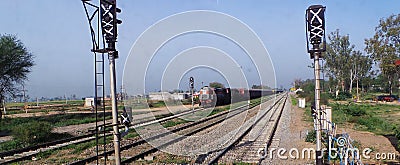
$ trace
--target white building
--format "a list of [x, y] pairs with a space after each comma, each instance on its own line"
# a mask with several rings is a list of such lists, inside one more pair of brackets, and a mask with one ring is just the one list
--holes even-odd
[[85, 107], [89, 107], [94, 106], [94, 98], [85, 98], [84, 108]]

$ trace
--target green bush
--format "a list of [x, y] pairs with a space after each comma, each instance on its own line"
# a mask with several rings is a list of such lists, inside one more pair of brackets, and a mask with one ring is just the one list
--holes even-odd
[[352, 104], [345, 105], [337, 104], [338, 103], [331, 105], [334, 110], [340, 111], [340, 113], [344, 113], [353, 116], [362, 116], [367, 114], [367, 112], [366, 110], [368, 107], [362, 105], [358, 105]]
[[1, 142], [0, 145], [0, 152], [12, 150], [14, 149], [24, 147], [20, 145], [22, 144], [18, 142], [17, 142], [14, 140], [8, 140], [10, 141]]
[[321, 93], [320, 96], [320, 104], [323, 105], [328, 105], [329, 101], [328, 102], [329, 96], [329, 94], [327, 93]]
[[397, 145], [397, 149], [400, 150], [400, 140], [398, 140]]
[[366, 110], [362, 107], [358, 106], [348, 106], [346, 110], [345, 109], [345, 113], [353, 116], [362, 116], [367, 114]]
[[337, 98], [334, 94], [333, 96], [336, 101], [344, 101], [350, 98], [352, 98], [352, 94], [348, 92], [339, 92]]
[[397, 144], [397, 149], [400, 150], [400, 127], [398, 127], [395, 131], [395, 137], [398, 139]]
[[308, 142], [315, 143], [316, 141], [316, 131], [315, 130], [311, 130], [311, 132], [310, 130], [306, 136], [305, 141]]
[[148, 106], [151, 108], [165, 107], [165, 102], [163, 101], [148, 101]]
[[393, 125], [390, 125], [392, 124], [386, 122], [384, 119], [372, 116], [363, 116], [356, 119], [358, 124], [366, 126], [368, 131], [382, 133], [388, 133], [393, 131], [394, 129]]
[[19, 124], [21, 125], [15, 126], [12, 130], [12, 135], [15, 140], [23, 144], [24, 145], [29, 145], [42, 143], [47, 141], [47, 137], [51, 134], [52, 126], [47, 122], [42, 122], [40, 121], [38, 122], [34, 121], [36, 122], [25, 123]]
[[395, 136], [399, 141], [400, 139], [400, 127], [398, 127], [395, 131]]

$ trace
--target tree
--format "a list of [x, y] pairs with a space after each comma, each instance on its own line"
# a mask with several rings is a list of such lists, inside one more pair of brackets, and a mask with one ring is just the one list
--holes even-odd
[[[338, 94], [340, 85], [342, 92], [349, 91], [347, 92], [352, 93], [354, 82], [356, 82], [357, 86], [357, 97], [358, 95], [359, 80], [365, 76], [369, 75], [372, 67], [372, 61], [370, 57], [365, 55], [360, 51], [354, 49], [354, 45], [350, 44], [349, 35], [344, 36], [340, 35], [338, 28], [337, 30], [328, 35], [329, 42], [327, 45], [327, 51], [325, 56], [326, 62], [325, 69], [329, 78], [329, 85], [334, 86], [337, 96]], [[330, 86], [330, 92], [332, 89]]]
[[350, 60], [351, 65], [350, 72], [350, 83], [349, 90], [351, 93], [353, 85], [353, 81], [356, 81], [357, 87], [357, 100], [359, 97], [359, 81], [371, 73], [370, 71], [372, 68], [372, 60], [369, 56], [365, 56], [360, 52], [362, 51], [353, 51], [352, 54], [352, 56]]
[[222, 83], [216, 82], [211, 82], [210, 84], [209, 82], [209, 87], [216, 88], [224, 88], [224, 85]]
[[301, 78], [296, 78], [294, 81], [294, 86], [296, 89], [300, 88], [300, 85], [302, 81]]
[[339, 85], [341, 85], [342, 92], [343, 91], [345, 90], [345, 83], [347, 78], [348, 80], [350, 73], [351, 63], [349, 62], [351, 58], [351, 55], [353, 51], [355, 46], [350, 44], [349, 37], [349, 35], [344, 36], [340, 35], [339, 29], [338, 29], [327, 36], [329, 41], [327, 45], [327, 50], [324, 57], [326, 61], [325, 67], [328, 76], [337, 81], [336, 88], [335, 86], [336, 91], [339, 90]]
[[27, 49], [21, 41], [17, 39], [15, 35], [1, 35], [0, 38], [0, 102], [4, 102], [5, 96], [10, 95], [14, 97], [18, 91], [18, 85], [22, 85], [27, 78], [27, 74], [31, 71], [31, 67], [34, 65], [33, 56]]
[[355, 80], [357, 81], [365, 77], [371, 73], [372, 65], [372, 59], [368, 56], [364, 56], [361, 51], [353, 51], [350, 59], [349, 62], [351, 64], [350, 69], [350, 84], [349, 88], [351, 92], [352, 88], [352, 85]]
[[379, 66], [381, 72], [384, 76], [387, 81], [389, 88], [389, 93], [392, 94], [393, 90], [393, 83], [396, 79], [399, 68], [394, 65], [395, 60], [400, 58], [400, 14], [396, 15], [392, 15], [385, 19], [384, 18], [380, 20], [378, 25], [375, 30], [375, 35], [369, 39], [365, 39], [365, 46], [366, 44], [365, 50], [370, 54], [373, 59]]

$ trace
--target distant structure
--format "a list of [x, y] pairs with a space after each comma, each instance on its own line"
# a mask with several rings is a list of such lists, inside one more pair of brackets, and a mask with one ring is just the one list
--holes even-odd
[[181, 100], [188, 99], [190, 95], [187, 93], [172, 93], [172, 94], [168, 92], [153, 92], [149, 93], [149, 100]]
[[89, 107], [94, 106], [94, 98], [85, 98], [84, 108], [85, 107]]
[[[88, 98], [85, 98], [84, 108], [85, 107], [90, 107], [94, 106], [95, 102], [94, 104], [94, 98], [92, 97]], [[111, 98], [107, 97], [109, 98], [105, 98], [104, 100], [107, 106], [107, 103], [111, 101]], [[98, 101], [98, 105], [101, 105], [103, 98], [98, 98], [97, 101]]]

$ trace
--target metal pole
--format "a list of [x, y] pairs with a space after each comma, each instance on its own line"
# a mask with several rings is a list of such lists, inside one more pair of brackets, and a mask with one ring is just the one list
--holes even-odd
[[28, 111], [25, 98], [25, 90], [24, 85], [22, 85], [23, 89], [23, 98], [24, 104], [24, 108], [27, 114]]
[[194, 95], [193, 97], [194, 89], [194, 78], [192, 77], [190, 77], [189, 80], [190, 83], [189, 83], [191, 91], [191, 96], [192, 106], [192, 110], [194, 110]]
[[[3, 108], [4, 114], [5, 116], [7, 112], [6, 111], [6, 106], [5, 97], [0, 96], [0, 101], [3, 103], [1, 103]], [[2, 118], [2, 113], [0, 109], [0, 122]]]
[[[315, 101], [316, 117], [317, 121], [316, 126], [316, 165], [322, 165], [322, 161], [321, 142], [321, 117], [320, 98], [320, 64], [319, 62], [320, 52], [314, 52], [314, 62], [315, 82]], [[314, 49], [315, 48], [319, 45], [314, 45]]]
[[118, 111], [116, 95], [116, 80], [115, 61], [114, 55], [113, 53], [109, 53], [109, 57], [110, 75], [111, 96], [112, 104], [112, 114], [113, 122], [112, 120], [114, 136], [113, 134], [114, 140], [115, 160], [115, 164], [118, 165], [122, 164], [121, 163], [120, 150], [120, 140], [119, 142], [120, 135], [118, 127]]
[[191, 96], [192, 106], [192, 110], [194, 110], [194, 95], [193, 97], [194, 90], [192, 86], [191, 89]]
[[[2, 101], [2, 103], [4, 114], [5, 116], [7, 112], [6, 111], [6, 103], [4, 98]], [[1, 120], [1, 116], [0, 114], [0, 118]], [[0, 110], [0, 112], [1, 112], [1, 111]]]

